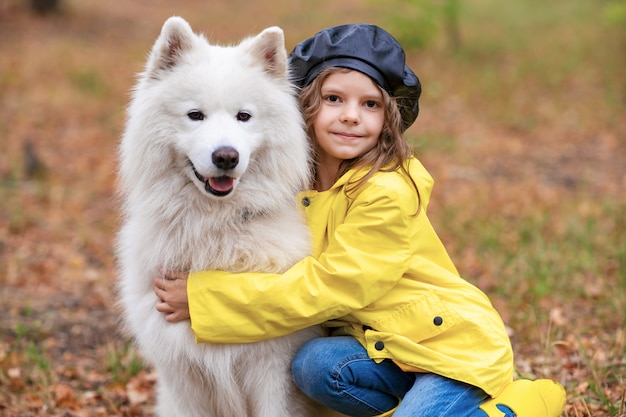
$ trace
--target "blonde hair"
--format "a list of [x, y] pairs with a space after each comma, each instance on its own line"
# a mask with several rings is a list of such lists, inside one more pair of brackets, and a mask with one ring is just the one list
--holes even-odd
[[[383, 127], [379, 139], [373, 148], [359, 157], [343, 161], [340, 166], [335, 181], [353, 168], [370, 167], [365, 175], [349, 179], [345, 189], [347, 195], [362, 185], [378, 171], [390, 172], [399, 169], [409, 178], [417, 194], [419, 204], [417, 212], [419, 213], [421, 206], [421, 197], [417, 186], [407, 170], [405, 162], [413, 155], [413, 150], [403, 136], [402, 120], [396, 99], [389, 94], [386, 90], [377, 85], [382, 93], [385, 115]], [[353, 70], [342, 68], [330, 67], [325, 69], [308, 85], [301, 90], [299, 97], [299, 104], [305, 121], [306, 131], [313, 148], [315, 161], [318, 147], [313, 124], [321, 108], [322, 100], [321, 88], [324, 81], [329, 75], [338, 72], [348, 72]], [[316, 166], [313, 167], [315, 173]]]

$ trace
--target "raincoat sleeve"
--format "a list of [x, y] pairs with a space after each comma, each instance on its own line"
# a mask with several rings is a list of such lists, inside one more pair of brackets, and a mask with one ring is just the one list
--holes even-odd
[[370, 183], [352, 202], [344, 220], [335, 230], [326, 249], [317, 259], [309, 255], [282, 274], [250, 273], [233, 274], [221, 271], [202, 271], [189, 273], [187, 288], [192, 328], [198, 342], [225, 343], [248, 343], [273, 338], [344, 316], [363, 308], [390, 290], [402, 276], [408, 267], [410, 249], [407, 224], [415, 213], [415, 193], [408, 188], [397, 190]]

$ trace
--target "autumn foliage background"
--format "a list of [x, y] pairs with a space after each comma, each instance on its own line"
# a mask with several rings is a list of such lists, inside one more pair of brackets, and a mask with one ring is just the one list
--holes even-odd
[[506, 2], [495, 0], [346, 0], [342, 1], [232, 0], [127, 1], [60, 0], [60, 11], [44, 15], [33, 13], [25, 0], [0, 0], [0, 376], [0, 416], [151, 416], [156, 375], [122, 332], [116, 307], [114, 241], [118, 218], [115, 195], [117, 147], [134, 78], [167, 17], [179, 14], [215, 42], [231, 43], [275, 24], [284, 28], [288, 51], [300, 40], [329, 25], [365, 21], [382, 25], [406, 44], [409, 63], [422, 79], [424, 90], [420, 116], [407, 135], [437, 183], [428, 212], [461, 273], [489, 295], [507, 323], [514, 346], [519, 377], [558, 379], [569, 392], [564, 416], [624, 416], [626, 376], [626, 6], [622, 0], [573, 0]]

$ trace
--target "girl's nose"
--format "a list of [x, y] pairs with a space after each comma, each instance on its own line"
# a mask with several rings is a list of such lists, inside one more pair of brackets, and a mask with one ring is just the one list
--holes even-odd
[[346, 104], [343, 108], [340, 118], [340, 120], [344, 123], [358, 124], [360, 120], [359, 110], [357, 105], [351, 104]]

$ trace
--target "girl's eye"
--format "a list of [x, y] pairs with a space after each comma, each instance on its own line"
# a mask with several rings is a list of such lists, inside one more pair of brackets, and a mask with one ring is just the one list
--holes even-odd
[[339, 97], [335, 95], [330, 95], [326, 97], [326, 100], [330, 102], [337, 102], [339, 101]]
[[196, 110], [191, 110], [187, 115], [190, 120], [197, 121], [201, 121], [205, 119], [205, 115], [200, 111]]
[[240, 111], [237, 115], [236, 118], [238, 121], [245, 122], [249, 121], [251, 118], [252, 117], [250, 113], [244, 111]]
[[379, 107], [379, 103], [373, 100], [368, 100], [367, 102], [366, 100], [365, 106], [369, 108], [375, 108]]

